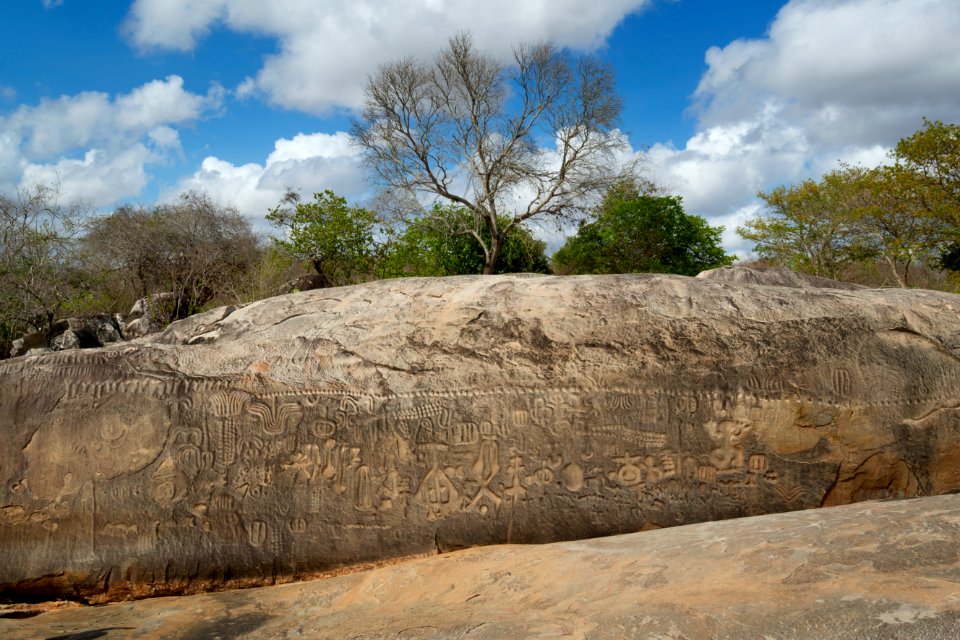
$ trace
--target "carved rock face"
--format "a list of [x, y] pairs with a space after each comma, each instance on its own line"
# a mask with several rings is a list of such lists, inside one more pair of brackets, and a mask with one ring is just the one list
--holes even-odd
[[289, 295], [257, 302], [229, 313], [221, 308], [177, 323], [158, 336], [101, 350], [33, 356], [0, 363], [0, 590], [70, 595], [178, 592], [183, 589], [255, 581], [388, 557], [491, 543], [557, 541], [886, 497], [960, 491], [960, 296], [925, 291], [851, 290], [736, 284], [675, 276], [546, 277], [502, 276], [397, 280]]

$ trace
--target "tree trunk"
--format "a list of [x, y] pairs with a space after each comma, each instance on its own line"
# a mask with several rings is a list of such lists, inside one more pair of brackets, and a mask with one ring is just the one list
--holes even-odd
[[895, 262], [888, 254], [882, 254], [889, 267], [893, 276], [897, 283], [900, 288], [906, 288], [906, 284], [900, 276], [899, 271], [896, 266]]
[[499, 236], [494, 236], [491, 241], [491, 246], [490, 250], [485, 257], [485, 262], [483, 270], [483, 275], [494, 275], [499, 260], [503, 242], [503, 238]]

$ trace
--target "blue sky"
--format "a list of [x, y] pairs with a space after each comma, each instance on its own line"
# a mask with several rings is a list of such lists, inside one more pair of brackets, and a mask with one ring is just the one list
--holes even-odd
[[456, 30], [469, 29], [480, 48], [505, 57], [516, 42], [548, 39], [573, 50], [598, 54], [615, 67], [624, 107], [621, 128], [653, 177], [669, 191], [683, 195], [688, 209], [728, 228], [724, 244], [743, 255], [750, 250], [732, 230], [759, 210], [755, 191], [820, 175], [841, 161], [878, 164], [897, 139], [921, 127], [923, 117], [960, 122], [960, 2], [953, 0], [760, 0], [724, 3], [717, 0], [503, 0], [351, 0], [138, 0], [131, 2], [64, 0], [13, 0], [0, 9], [0, 193], [39, 182], [57, 182], [64, 198], [80, 198], [103, 210], [122, 202], [152, 203], [173, 198], [184, 189], [201, 189], [258, 221], [289, 185], [310, 192], [331, 188], [357, 202], [369, 197], [372, 189], [346, 132], [367, 76], [379, 64], [404, 55], [432, 56]]

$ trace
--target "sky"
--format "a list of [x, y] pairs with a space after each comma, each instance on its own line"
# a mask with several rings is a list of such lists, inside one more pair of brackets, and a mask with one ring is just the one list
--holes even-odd
[[[479, 49], [507, 59], [516, 43], [549, 40], [575, 54], [597, 55], [614, 67], [624, 107], [619, 126], [650, 176], [668, 192], [682, 196], [686, 210], [725, 227], [724, 247], [746, 258], [752, 247], [736, 235], [735, 227], [763, 211], [756, 192], [817, 177], [845, 162], [873, 166], [884, 162], [896, 141], [922, 127], [924, 118], [960, 123], [960, 0], [485, 0], [74, 0], [6, 0], [0, 10], [0, 193], [8, 195], [35, 184], [56, 184], [64, 201], [79, 199], [104, 212], [122, 203], [149, 205], [173, 200], [186, 189], [204, 190], [224, 205], [236, 207], [260, 229], [269, 229], [262, 218], [290, 186], [308, 195], [328, 188], [362, 206], [376, 193], [348, 133], [366, 81], [379, 65], [408, 55], [430, 60], [457, 31], [470, 31]], [[555, 249], [558, 239], [542, 231]]]

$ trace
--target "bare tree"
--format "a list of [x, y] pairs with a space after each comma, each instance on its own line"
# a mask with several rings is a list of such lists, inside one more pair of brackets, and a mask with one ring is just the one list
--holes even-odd
[[31, 188], [20, 189], [10, 197], [0, 195], [0, 341], [6, 354], [6, 344], [16, 333], [28, 330], [49, 330], [61, 312], [72, 308], [88, 288], [78, 262], [76, 239], [83, 221], [89, 214], [88, 208], [81, 203], [62, 204], [56, 188], [38, 185]]
[[94, 220], [84, 240], [88, 255], [87, 262], [101, 272], [112, 274], [118, 293], [126, 292], [127, 310], [132, 299], [162, 292], [172, 292], [173, 300], [162, 321], [167, 322], [195, 313], [212, 300], [240, 300], [244, 281], [248, 278], [261, 255], [259, 242], [248, 221], [233, 208], [222, 206], [203, 193], [186, 191], [174, 204], [159, 205], [149, 209], [121, 207], [111, 214]]
[[409, 199], [441, 199], [464, 207], [472, 214], [472, 224], [448, 231], [472, 235], [484, 249], [484, 274], [493, 274], [506, 236], [521, 223], [535, 217], [565, 218], [581, 210], [623, 177], [615, 155], [627, 146], [614, 127], [621, 109], [612, 69], [592, 57], [571, 57], [548, 43], [516, 47], [511, 66], [476, 50], [469, 35], [458, 34], [431, 64], [408, 57], [383, 65], [365, 87], [365, 105], [360, 119], [353, 123], [353, 133], [377, 178], [388, 191]]

